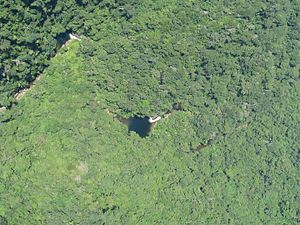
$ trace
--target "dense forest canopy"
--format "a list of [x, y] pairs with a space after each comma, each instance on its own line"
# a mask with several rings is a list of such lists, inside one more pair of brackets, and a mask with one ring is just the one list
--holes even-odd
[[[46, 0], [0, 0], [0, 106], [8, 109], [0, 112], [0, 224], [300, 224], [299, 186], [300, 171], [300, 2], [295, 0], [285, 1], [234, 1], [118, 0]], [[113, 117], [165, 115], [171, 114], [160, 120], [147, 137], [142, 139], [135, 132], [127, 133], [127, 128]], [[41, 73], [43, 77], [33, 87], [18, 103], [14, 96], [18, 91], [29, 86]], [[58, 40], [70, 33], [80, 35], [83, 40], [71, 42], [61, 49]]]
[[[94, 40], [108, 40], [109, 35], [120, 40], [116, 43], [109, 43], [105, 50], [111, 51], [125, 44], [124, 51], [129, 47], [130, 41], [134, 44], [133, 36], [138, 40], [137, 46], [131, 46], [135, 51], [133, 57], [143, 53], [145, 57], [140, 59], [146, 61], [145, 66], [152, 66], [146, 60], [151, 62], [165, 71], [161, 76], [161, 82], [167, 82], [168, 73], [172, 73], [175, 67], [171, 65], [181, 63], [181, 69], [176, 72], [195, 79], [213, 73], [219, 74], [239, 70], [244, 74], [257, 73], [265, 67], [264, 63], [273, 65], [275, 70], [282, 69], [286, 72], [277, 74], [277, 79], [297, 78], [297, 73], [299, 69], [299, 6], [299, 1], [288, 1], [283, 4], [279, 1], [217, 1], [213, 2], [187, 1], [180, 2], [171, 0], [167, 1], [76, 1], [72, 0], [62, 1], [49, 0], [41, 1], [2, 0], [0, 17], [1, 25], [1, 56], [0, 65], [1, 97], [0, 105], [9, 106], [14, 102], [12, 97], [15, 92], [29, 84], [48, 65], [50, 57], [55, 53], [57, 43], [55, 38], [60, 34], [66, 32], [74, 32], [88, 37]], [[223, 61], [230, 55], [233, 63], [225, 63], [232, 68], [226, 68]], [[168, 64], [155, 62], [150, 60], [170, 60]], [[255, 70], [251, 64], [259, 65]], [[214, 58], [215, 62], [209, 59]]]

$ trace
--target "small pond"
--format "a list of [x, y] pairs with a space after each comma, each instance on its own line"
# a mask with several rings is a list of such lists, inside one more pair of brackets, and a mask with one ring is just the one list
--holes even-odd
[[149, 121], [149, 117], [143, 117], [133, 116], [135, 117], [125, 118], [118, 118], [120, 122], [127, 125], [128, 127], [128, 132], [132, 132], [130, 131], [136, 132], [139, 136], [143, 138], [147, 136], [150, 133], [152, 124]]

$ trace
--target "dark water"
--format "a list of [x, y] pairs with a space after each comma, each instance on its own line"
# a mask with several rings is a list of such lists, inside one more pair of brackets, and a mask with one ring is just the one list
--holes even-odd
[[127, 125], [128, 127], [128, 132], [132, 132], [130, 131], [136, 132], [139, 136], [143, 138], [147, 136], [150, 133], [151, 129], [151, 123], [149, 123], [149, 117], [143, 117], [133, 116], [135, 117], [127, 118], [118, 118], [120, 122], [121, 122]]
[[[136, 116], [128, 118], [117, 116], [117, 119], [124, 124], [128, 126], [128, 132], [132, 132], [130, 131], [136, 132], [139, 136], [143, 138], [149, 135], [150, 132], [152, 127], [155, 123], [152, 123], [152, 125], [149, 121], [149, 117], [140, 117]], [[172, 105], [172, 109], [168, 110], [164, 113], [162, 115], [163, 118], [168, 116], [174, 111], [178, 111], [183, 110], [183, 108], [180, 102], [177, 102]]]
[[56, 39], [57, 43], [56, 50], [58, 50], [69, 40], [70, 40], [69, 34], [68, 32], [64, 32], [59, 34], [58, 34], [55, 39]]

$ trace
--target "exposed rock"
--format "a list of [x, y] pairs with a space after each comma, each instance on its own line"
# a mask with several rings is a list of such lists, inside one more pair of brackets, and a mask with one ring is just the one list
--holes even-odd
[[70, 33], [69, 36], [71, 40], [79, 40], [80, 41], [81, 40], [80, 36], [79, 36], [75, 34]]
[[156, 116], [152, 118], [151, 116], [149, 119], [149, 123], [154, 123], [160, 120], [162, 118], [160, 116]]
[[6, 107], [0, 107], [0, 113], [5, 112], [6, 111]]

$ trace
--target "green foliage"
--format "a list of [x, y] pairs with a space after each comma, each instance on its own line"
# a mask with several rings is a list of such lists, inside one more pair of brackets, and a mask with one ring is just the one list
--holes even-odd
[[[80, 34], [85, 34], [92, 37], [97, 36], [90, 31], [95, 22], [89, 24], [86, 22], [92, 18], [97, 20], [92, 14], [88, 14], [87, 11], [92, 11], [98, 8], [102, 8], [101, 1], [89, 1], [89, 5], [85, 7], [83, 2], [70, 0], [64, 1], [56, 1], [50, 0], [46, 1], [36, 0], [30, 1], [0, 0], [0, 21], [1, 25], [0, 42], [0, 106], [11, 106], [14, 102], [13, 95], [21, 89], [28, 86], [48, 65], [48, 59], [55, 54], [58, 42], [54, 39], [60, 34], [66, 32], [74, 32]], [[101, 20], [104, 20], [106, 10], [101, 10]]]
[[[11, 95], [17, 89], [27, 85], [39, 72], [44, 71], [42, 77], [18, 104], [0, 114], [0, 224], [295, 224], [299, 224], [299, 150], [300, 128], [299, 37], [299, 4], [295, 1], [286, 2], [236, 1], [225, 2], [221, 1], [134, 1], [130, 0], [118, 1], [50, 1], [6, 1], [1, 5], [0, 18], [2, 24], [0, 45], [1, 57], [0, 71], [4, 72], [0, 80], [0, 105], [11, 105], [14, 101]], [[127, 133], [127, 127], [114, 119], [114, 115], [125, 116], [162, 114], [171, 109], [174, 103], [180, 103], [182, 108], [157, 123], [148, 137], [142, 139], [135, 133]], [[73, 31], [86, 36], [81, 42], [71, 42], [49, 61], [54, 54], [56, 35], [65, 31]]]

